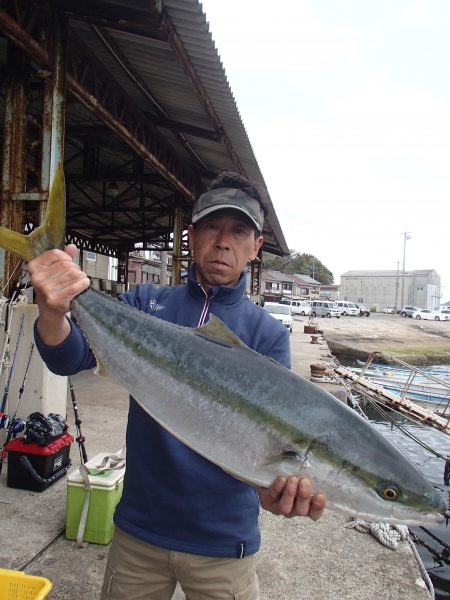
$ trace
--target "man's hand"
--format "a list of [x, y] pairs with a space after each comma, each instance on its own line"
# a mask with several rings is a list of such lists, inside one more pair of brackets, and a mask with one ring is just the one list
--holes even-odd
[[321, 493], [311, 496], [311, 483], [309, 479], [305, 478], [298, 478], [293, 476], [288, 479], [284, 477], [278, 477], [269, 488], [258, 487], [261, 507], [276, 515], [283, 515], [287, 517], [302, 516], [307, 516], [315, 521], [321, 517], [325, 507], [325, 495]]
[[70, 303], [73, 298], [89, 287], [90, 282], [86, 274], [81, 271], [80, 267], [73, 262], [73, 258], [76, 252], [76, 247], [71, 244], [65, 248], [65, 251], [55, 249], [47, 251], [40, 256], [28, 263], [28, 270], [35, 293], [36, 301], [39, 308], [39, 317], [37, 325], [39, 333], [43, 341], [50, 345], [56, 345], [62, 342], [70, 332], [70, 327], [64, 315], [70, 310]]

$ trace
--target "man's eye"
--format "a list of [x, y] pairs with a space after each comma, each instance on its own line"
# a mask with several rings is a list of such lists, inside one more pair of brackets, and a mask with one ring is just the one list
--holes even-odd
[[247, 234], [247, 229], [243, 227], [241, 228], [236, 228], [235, 230], [235, 234], [239, 236], [246, 236]]

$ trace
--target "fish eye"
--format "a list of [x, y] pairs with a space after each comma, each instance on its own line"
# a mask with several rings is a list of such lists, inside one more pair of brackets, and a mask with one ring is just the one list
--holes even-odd
[[391, 501], [398, 499], [400, 495], [400, 491], [398, 487], [394, 484], [390, 482], [386, 482], [377, 485], [376, 490], [380, 497], [386, 500]]

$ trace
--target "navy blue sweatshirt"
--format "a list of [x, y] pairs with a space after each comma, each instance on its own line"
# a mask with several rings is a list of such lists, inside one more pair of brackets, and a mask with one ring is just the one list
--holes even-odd
[[[255, 552], [259, 549], [260, 537], [258, 524], [259, 500], [256, 489], [235, 479], [176, 439], [148, 415], [134, 399], [130, 398], [126, 439], [127, 449], [127, 463], [123, 493], [114, 517], [115, 524], [128, 533], [159, 547], [208, 556], [238, 558]], [[195, 264], [190, 272], [187, 285], [172, 287], [157, 287], [147, 284], [138, 286], [132, 291], [121, 295], [120, 300], [159, 318], [184, 326], [195, 327], [207, 322], [211, 314], [216, 315], [251, 348], [260, 353], [272, 357], [290, 369], [289, 334], [287, 328], [245, 297], [245, 275], [234, 287], [216, 286], [207, 292], [195, 281]], [[63, 343], [57, 346], [45, 346], [35, 329], [36, 346], [51, 371], [61, 375], [69, 375], [95, 366], [95, 359], [83, 335], [75, 323], [71, 322], [71, 333]]]

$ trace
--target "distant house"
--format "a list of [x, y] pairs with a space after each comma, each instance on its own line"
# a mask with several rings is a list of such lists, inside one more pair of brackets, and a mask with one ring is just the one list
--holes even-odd
[[289, 274], [274, 270], [262, 270], [262, 293], [267, 301], [278, 301], [285, 297], [296, 299], [307, 298], [318, 298], [321, 284], [309, 276], [301, 274]]
[[375, 306], [378, 311], [390, 306], [395, 306], [397, 310], [406, 305], [413, 305], [422, 308], [433, 308], [440, 305], [441, 289], [441, 279], [435, 270], [420, 270], [406, 271], [403, 278], [403, 271], [392, 270], [348, 271], [341, 275], [339, 300], [346, 300], [363, 303], [369, 306]]
[[335, 300], [339, 299], [340, 286], [336, 284], [331, 284], [327, 285], [321, 284], [320, 289], [320, 299], [327, 300], [335, 301]]

